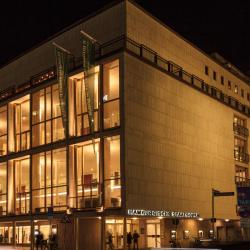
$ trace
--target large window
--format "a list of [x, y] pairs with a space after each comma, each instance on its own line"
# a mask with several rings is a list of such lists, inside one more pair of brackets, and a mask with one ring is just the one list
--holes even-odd
[[0, 166], [0, 216], [5, 215], [7, 210], [7, 191], [7, 168], [6, 163], [1, 163]]
[[234, 116], [234, 120], [233, 125], [234, 132], [235, 134], [240, 136], [247, 137], [249, 133], [247, 127], [246, 119], [243, 119], [237, 116]]
[[9, 130], [9, 147], [11, 152], [16, 152], [26, 150], [30, 148], [30, 108], [29, 95], [28, 95], [14, 101], [9, 104], [9, 125], [10, 123]]
[[30, 209], [29, 210], [30, 190], [30, 162], [29, 158], [22, 158], [20, 159], [14, 160], [14, 164], [15, 182], [15, 206], [16, 214], [25, 214], [29, 213]]
[[241, 138], [235, 137], [234, 142], [234, 156], [235, 160], [243, 162], [247, 162], [248, 164], [249, 160], [249, 156], [247, 152], [247, 141]]
[[64, 130], [62, 122], [60, 105], [59, 96], [58, 84], [55, 84], [32, 94], [32, 146], [37, 146], [49, 143], [60, 140], [64, 138]]
[[85, 135], [90, 133], [90, 129], [87, 102], [94, 110], [94, 131], [99, 131], [99, 115], [98, 111], [99, 107], [99, 67], [93, 67], [88, 73], [88, 75], [84, 75], [84, 73], [80, 73], [69, 78], [69, 132], [70, 136], [80, 136]]
[[105, 194], [105, 206], [108, 207], [120, 207], [121, 205], [121, 184], [120, 163], [120, 137], [118, 136], [113, 136], [115, 137], [111, 137], [105, 138], [104, 143], [104, 172]]
[[4, 106], [0, 107], [0, 156], [6, 155], [7, 153], [7, 106]]
[[82, 144], [76, 145], [75, 146], [76, 161], [77, 181], [77, 208], [87, 208], [96, 207], [101, 205], [101, 196], [99, 178], [99, 142], [95, 140], [94, 146], [92, 141], [88, 141]]
[[15, 236], [16, 244], [21, 245], [26, 244], [30, 244], [31, 242], [31, 227], [29, 222], [17, 222], [16, 225], [15, 231], [16, 235]]
[[54, 211], [65, 210], [66, 206], [66, 199], [67, 191], [66, 184], [67, 186], [66, 169], [66, 152], [65, 148], [45, 152], [33, 155], [32, 158], [32, 199], [33, 212], [37, 213], [44, 212], [52, 206]]
[[0, 244], [8, 244], [13, 243], [13, 228], [12, 223], [1, 223], [0, 226], [0, 235], [2, 235], [2, 240], [0, 240]]
[[235, 169], [235, 177], [236, 183], [243, 183], [247, 181], [248, 179], [248, 168], [243, 167], [239, 166], [236, 166]]
[[103, 89], [104, 121], [104, 129], [106, 129], [119, 126], [120, 124], [120, 116], [119, 91], [120, 93], [119, 86], [119, 60], [115, 60], [114, 62], [108, 63], [104, 65], [104, 73], [103, 71], [104, 77]]

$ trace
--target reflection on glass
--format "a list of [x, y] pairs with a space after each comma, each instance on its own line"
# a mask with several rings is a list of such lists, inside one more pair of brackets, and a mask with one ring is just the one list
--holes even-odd
[[60, 118], [56, 118], [52, 120], [52, 125], [53, 141], [57, 141], [63, 139], [64, 137], [64, 130], [61, 116]]
[[104, 79], [103, 92], [104, 114], [104, 127], [105, 129], [119, 126], [120, 124], [120, 117], [119, 96], [119, 60], [115, 60], [114, 62], [108, 63], [104, 65]]
[[0, 235], [1, 235], [3, 236], [2, 241], [2, 243], [0, 240], [0, 244], [8, 244], [13, 243], [13, 228], [11, 224], [12, 223], [5, 223], [0, 225]]
[[59, 91], [58, 84], [56, 84], [52, 86], [52, 101], [53, 99], [52, 106], [52, 110], [53, 110], [52, 114], [53, 118], [61, 116], [61, 110], [60, 106]]
[[10, 124], [9, 129], [10, 136], [9, 139], [10, 151], [14, 151], [16, 152], [26, 150], [30, 148], [30, 108], [29, 95], [28, 95], [14, 101], [10, 103], [9, 108], [9, 120]]
[[0, 107], [0, 156], [6, 155], [7, 153], [7, 106], [4, 106]]
[[53, 85], [32, 94], [32, 145], [37, 146], [54, 142], [59, 140], [64, 139], [64, 130], [62, 122], [60, 104], [59, 100], [59, 96], [58, 84]]
[[32, 156], [32, 165], [33, 169], [32, 184], [32, 197], [33, 201], [32, 206], [33, 206], [32, 210], [36, 213], [45, 212], [48, 208], [52, 206], [54, 211], [63, 210], [66, 208], [66, 193], [67, 195], [66, 186], [66, 152], [65, 148], [57, 149], [58, 150], [49, 151], [38, 154]]
[[119, 60], [115, 60], [115, 61], [108, 63], [104, 65], [104, 83], [103, 96], [103, 100], [106, 101], [113, 100], [119, 98]]
[[120, 139], [119, 135], [114, 137], [109, 137], [105, 139], [104, 144], [104, 170], [105, 192], [105, 206], [108, 207], [120, 207], [121, 205], [121, 186], [120, 165]]
[[16, 210], [16, 214], [24, 214], [29, 213], [29, 204], [30, 194], [29, 192], [30, 188], [30, 184], [29, 180], [30, 180], [29, 174], [30, 169], [29, 164], [29, 158], [23, 158], [25, 159], [15, 160], [14, 159], [15, 175], [15, 183], [16, 201], [15, 199], [16, 205], [15, 204]]
[[95, 142], [95, 153], [93, 146], [92, 141], [89, 141], [83, 144], [75, 146], [76, 155], [77, 169], [77, 202], [78, 208], [83, 208], [96, 207], [100, 205], [100, 201], [101, 197], [100, 195], [99, 174], [99, 142]]
[[0, 166], [0, 216], [6, 214], [7, 209], [6, 205], [7, 205], [7, 172], [7, 164], [5, 163], [1, 163]]
[[119, 104], [119, 100], [114, 101], [105, 103], [104, 108], [104, 127], [105, 129], [113, 127], [116, 127], [120, 125], [120, 121]]

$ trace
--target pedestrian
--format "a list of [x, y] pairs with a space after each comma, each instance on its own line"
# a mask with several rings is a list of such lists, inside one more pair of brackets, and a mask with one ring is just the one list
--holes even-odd
[[133, 247], [134, 250], [137, 249], [138, 250], [138, 240], [140, 236], [137, 232], [136, 229], [133, 234], [133, 245], [134, 249]]
[[133, 238], [131, 232], [128, 232], [127, 235], [127, 242], [128, 250], [130, 250], [131, 249], [132, 239]]
[[53, 234], [49, 236], [49, 246], [50, 248], [48, 249], [52, 250], [56, 250], [58, 245], [58, 241], [57, 236], [56, 234]]
[[0, 243], [4, 242], [3, 241], [3, 236], [4, 235], [0, 234]]
[[36, 242], [36, 250], [38, 250], [38, 249], [40, 245], [41, 249], [42, 250], [43, 245], [42, 247], [43, 241], [43, 234], [39, 231], [37, 231], [36, 235], [36, 239], [35, 244]]
[[112, 232], [111, 231], [107, 231], [107, 238], [108, 250], [114, 250], [113, 239]]

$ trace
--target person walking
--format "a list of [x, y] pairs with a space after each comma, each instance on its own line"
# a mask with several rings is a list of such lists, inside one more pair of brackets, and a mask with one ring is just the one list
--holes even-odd
[[138, 250], [138, 240], [140, 236], [137, 232], [136, 229], [133, 234], [133, 249], [136, 250], [134, 249]]
[[128, 250], [132, 249], [131, 248], [132, 240], [133, 237], [130, 231], [129, 233], [128, 231], [127, 236], [127, 242]]
[[40, 245], [41, 249], [42, 250], [43, 246], [43, 235], [39, 230], [36, 235], [36, 239], [35, 244], [36, 242], [36, 250], [40, 249], [39, 248]]
[[107, 231], [107, 238], [108, 250], [114, 250], [113, 240], [113, 236], [111, 231]]

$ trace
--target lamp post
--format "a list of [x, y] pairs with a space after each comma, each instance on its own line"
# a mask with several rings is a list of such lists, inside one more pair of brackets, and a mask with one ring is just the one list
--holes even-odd
[[214, 216], [215, 212], [214, 205], [214, 199], [215, 197], [224, 196], [234, 196], [234, 192], [223, 192], [216, 190], [212, 188], [212, 216], [211, 220], [213, 227], [213, 239], [215, 239], [215, 224], [216, 220]]

